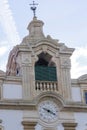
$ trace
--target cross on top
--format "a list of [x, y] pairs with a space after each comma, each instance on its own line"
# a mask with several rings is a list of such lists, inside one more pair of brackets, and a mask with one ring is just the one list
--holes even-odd
[[30, 4], [31, 8], [32, 12], [33, 10], [34, 17], [35, 19], [36, 15], [36, 6], [34, 5], [39, 5], [33, 1], [33, 4]]

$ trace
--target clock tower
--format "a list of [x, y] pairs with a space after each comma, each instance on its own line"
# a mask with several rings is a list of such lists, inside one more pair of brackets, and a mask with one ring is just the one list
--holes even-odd
[[33, 4], [30, 4], [33, 12], [34, 16], [27, 28], [29, 32], [29, 34], [23, 38], [22, 42], [14, 47], [11, 51], [8, 58], [8, 62], [6, 68], [6, 72], [0, 71], [0, 130], [13, 130], [11, 129], [18, 130], [87, 130], [87, 74], [83, 75], [76, 79], [71, 79], [70, 71], [71, 67], [71, 57], [75, 49], [67, 47], [64, 43], [62, 43], [58, 40], [54, 39], [49, 35], [45, 36], [43, 30], [44, 22], [40, 20], [36, 17], [36, 4], [33, 0]]
[[70, 57], [72, 54], [74, 50], [73, 48], [68, 48], [65, 44], [61, 43], [57, 40], [53, 39], [49, 34], [46, 38], [43, 32], [43, 25], [44, 25], [43, 21], [39, 20], [35, 17], [34, 17], [32, 21], [29, 24], [27, 28], [29, 31], [29, 35], [25, 37], [24, 38], [21, 44], [14, 47], [9, 56], [9, 58], [7, 66], [7, 72], [6, 72], [8, 76], [14, 76], [21, 77], [22, 89], [22, 102], [24, 106], [25, 109], [23, 113], [23, 119], [22, 124], [24, 128], [24, 130], [34, 130], [35, 126], [40, 127], [45, 130], [50, 130], [48, 129], [56, 130], [58, 126], [62, 124], [62, 127], [66, 130], [68, 129], [65, 123], [69, 123], [70, 127], [73, 127], [73, 130], [74, 130], [76, 125], [74, 120], [74, 116], [72, 112], [68, 113], [64, 110], [63, 109], [66, 103], [68, 103], [72, 101], [71, 94], [71, 87], [70, 72], [71, 64]]
[[[53, 39], [50, 35], [45, 36], [43, 32], [43, 25], [44, 25], [43, 21], [37, 19], [35, 12], [36, 10], [35, 4], [33, 1], [33, 7], [30, 8], [34, 11], [34, 15], [33, 19], [29, 24], [27, 28], [29, 31], [29, 35], [23, 38], [23, 39], [20, 45], [15, 46], [11, 52], [10, 53], [8, 61], [6, 75], [11, 77], [15, 77], [15, 76], [20, 80], [22, 87], [22, 98], [19, 102], [19, 104], [21, 104], [23, 111], [23, 118], [21, 122], [22, 122], [23, 128], [25, 130], [32, 130], [36, 129], [51, 130], [63, 129], [68, 130], [75, 130], [76, 125], [73, 112], [69, 111], [68, 104], [72, 103], [71, 90], [71, 80], [70, 73], [71, 63], [70, 58], [74, 50], [73, 48], [68, 48], [64, 43], [60, 43], [59, 40], [57, 40]], [[67, 112], [66, 110], [67, 107]]]

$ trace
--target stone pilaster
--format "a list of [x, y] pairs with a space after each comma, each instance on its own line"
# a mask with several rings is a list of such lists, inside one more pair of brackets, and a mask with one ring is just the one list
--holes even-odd
[[22, 77], [23, 91], [23, 99], [28, 100], [30, 99], [31, 101], [32, 97], [32, 93], [33, 81], [34, 80], [33, 77], [33, 68], [32, 64], [31, 55], [26, 53], [22, 55]]
[[62, 123], [62, 124], [64, 128], [64, 130], [76, 130], [77, 123]]
[[22, 124], [24, 128], [24, 130], [35, 130], [35, 125], [36, 127], [37, 122], [24, 121], [22, 121]]
[[70, 77], [71, 79], [70, 72], [71, 64], [70, 63], [70, 59], [65, 57], [61, 57], [61, 75], [62, 89], [62, 94], [65, 99], [69, 101], [71, 98], [71, 80]]
[[24, 99], [28, 100], [32, 98], [32, 90], [31, 89], [33, 85], [32, 82], [33, 84], [32, 71], [32, 66], [30, 65], [31, 66], [27, 65], [29, 66], [23, 66], [22, 70], [23, 74], [22, 78], [23, 86], [23, 99]]

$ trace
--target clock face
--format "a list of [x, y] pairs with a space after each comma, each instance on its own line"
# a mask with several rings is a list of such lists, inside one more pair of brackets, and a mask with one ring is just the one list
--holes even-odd
[[51, 123], [52, 122], [56, 121], [58, 118], [58, 108], [57, 104], [52, 101], [48, 100], [44, 100], [46, 101], [41, 102], [38, 108], [40, 118], [44, 121], [47, 122]]

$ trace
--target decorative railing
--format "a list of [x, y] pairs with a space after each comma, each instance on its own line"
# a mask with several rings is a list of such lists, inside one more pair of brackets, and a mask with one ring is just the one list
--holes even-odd
[[38, 91], [38, 90], [41, 91], [58, 91], [58, 86], [57, 81], [35, 81], [35, 90]]

